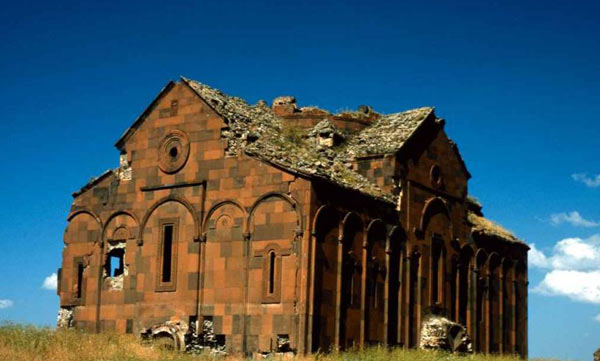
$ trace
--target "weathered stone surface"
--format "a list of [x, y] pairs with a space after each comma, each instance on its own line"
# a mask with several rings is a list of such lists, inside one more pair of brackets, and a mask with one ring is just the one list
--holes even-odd
[[472, 344], [465, 327], [442, 316], [434, 315], [429, 315], [425, 317], [421, 327], [421, 335], [419, 347], [423, 349], [443, 350], [452, 352], [473, 353]]
[[[168, 321], [164, 323], [155, 325], [149, 328], [141, 330], [141, 335], [143, 339], [151, 342], [166, 339], [171, 341], [173, 350], [186, 351], [186, 336], [189, 328], [186, 322], [179, 321]], [[168, 343], [162, 342], [160, 346], [172, 346]]]
[[[335, 350], [374, 344], [418, 346], [423, 309], [433, 302], [455, 310], [456, 318], [476, 321], [483, 305], [507, 305], [516, 319], [510, 332], [521, 337], [502, 339], [502, 350], [527, 355], [527, 272], [526, 247], [499, 231], [491, 232], [489, 223], [471, 221], [469, 211], [482, 218], [481, 208], [466, 198], [469, 174], [456, 147], [445, 132], [443, 123], [429, 107], [393, 114], [380, 114], [367, 107], [335, 114], [313, 107], [298, 108], [291, 97], [279, 101], [289, 112], [280, 116], [263, 102], [254, 105], [184, 77], [180, 82], [170, 82], [118, 141], [119, 168], [103, 174], [75, 193], [64, 238], [65, 245], [57, 292], [65, 314], [60, 323], [92, 331], [111, 330], [120, 333], [145, 334], [181, 349], [276, 354]], [[498, 352], [500, 342], [490, 342], [481, 336], [501, 323], [501, 308], [489, 307], [474, 331], [477, 351]], [[123, 260], [114, 268], [110, 256]], [[446, 339], [447, 348], [458, 348]]]

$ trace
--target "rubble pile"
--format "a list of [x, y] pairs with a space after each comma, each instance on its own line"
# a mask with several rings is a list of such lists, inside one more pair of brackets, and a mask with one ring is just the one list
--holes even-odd
[[460, 324], [453, 322], [442, 316], [435, 315], [426, 316], [422, 324], [419, 346], [422, 349], [440, 350], [463, 353], [472, 353], [472, 343], [468, 335], [465, 327]]
[[[227, 155], [234, 156], [243, 152], [279, 167], [292, 171], [307, 177], [319, 178], [347, 188], [352, 189], [391, 203], [396, 203], [396, 196], [384, 191], [378, 186], [352, 169], [354, 157], [359, 156], [395, 152], [404, 142], [416, 127], [433, 112], [433, 108], [424, 108], [378, 117], [373, 124], [353, 136], [346, 136], [327, 121], [322, 121], [306, 133], [300, 141], [287, 139], [285, 135], [286, 125], [285, 120], [278, 116], [262, 101], [255, 105], [250, 105], [240, 98], [229, 96], [218, 90], [192, 80], [182, 78], [185, 82], [225, 118], [228, 127], [222, 130], [221, 136], [227, 141]], [[278, 106], [284, 103], [295, 107], [295, 100], [286, 98], [277, 98]], [[315, 142], [319, 137], [321, 142]]]
[[61, 307], [58, 312], [57, 321], [57, 328], [69, 328], [73, 327], [73, 308], [67, 307]]
[[202, 323], [202, 328], [199, 333], [193, 324], [190, 326], [190, 331], [186, 336], [186, 352], [196, 354], [200, 354], [208, 351], [212, 355], [226, 355], [226, 345], [222, 344], [214, 332], [213, 321], [206, 318]]
[[180, 321], [167, 321], [165, 323], [153, 326], [149, 328], [141, 330], [141, 336], [144, 341], [151, 343], [156, 340], [168, 338], [172, 340], [173, 349], [182, 351], [186, 351], [186, 335], [189, 329], [187, 323]]
[[379, 154], [384, 154], [393, 153], [402, 147], [403, 144], [418, 127], [429, 115], [433, 113], [434, 109], [430, 107], [424, 107], [403, 112], [385, 115], [376, 120], [372, 125], [366, 128], [350, 140], [346, 150], [350, 155], [358, 157]]

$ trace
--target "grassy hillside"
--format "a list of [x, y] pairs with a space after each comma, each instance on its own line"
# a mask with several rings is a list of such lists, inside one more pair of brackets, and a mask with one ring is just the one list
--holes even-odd
[[[47, 328], [39, 328], [31, 326], [9, 325], [2, 325], [0, 329], [0, 361], [132, 361], [189, 361], [193, 360], [212, 361], [217, 358], [206, 356], [197, 356], [162, 350], [142, 345], [130, 335], [100, 334], [88, 334], [72, 330], [63, 330], [57, 331]], [[432, 361], [436, 360], [459, 361], [517, 361], [519, 358], [480, 355], [456, 356], [444, 353], [422, 351], [388, 350], [381, 348], [371, 348], [366, 350], [340, 353], [336, 354], [321, 354], [304, 357], [296, 357], [296, 361]], [[241, 357], [230, 356], [218, 357], [219, 361], [242, 361]], [[278, 361], [279, 357], [272, 357], [273, 361]]]

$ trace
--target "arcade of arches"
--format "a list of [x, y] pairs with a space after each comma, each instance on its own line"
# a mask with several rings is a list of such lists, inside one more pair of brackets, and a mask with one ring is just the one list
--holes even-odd
[[426, 226], [422, 240], [411, 243], [402, 227], [382, 224], [381, 220], [364, 221], [354, 213], [345, 214], [330, 207], [323, 207], [314, 220], [314, 282], [312, 330], [312, 351], [375, 344], [383, 344], [413, 347], [418, 345], [420, 320], [427, 309], [433, 306], [444, 311], [446, 317], [465, 326], [474, 342], [474, 349], [479, 352], [524, 354], [526, 350], [523, 334], [523, 325], [527, 322], [525, 313], [527, 282], [526, 270], [520, 261], [476, 246], [476, 242], [460, 245], [451, 241], [449, 219], [443, 212], [436, 213]]

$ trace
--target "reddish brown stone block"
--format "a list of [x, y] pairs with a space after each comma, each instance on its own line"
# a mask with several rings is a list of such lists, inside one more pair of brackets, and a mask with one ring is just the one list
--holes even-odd
[[489, 225], [481, 213], [481, 207], [467, 197], [468, 171], [454, 143], [445, 135], [444, 124], [429, 107], [386, 116], [367, 108], [335, 115], [316, 108], [299, 108], [291, 98], [279, 99], [271, 109], [260, 103], [254, 107], [193, 81], [170, 82], [116, 144], [121, 153], [120, 166], [101, 175], [75, 193], [67, 228], [58, 290], [61, 307], [73, 310], [74, 326], [86, 330], [141, 334], [144, 330], [169, 322], [201, 328], [203, 320], [212, 320], [214, 331], [231, 352], [256, 352], [277, 349], [278, 339], [289, 339], [291, 349], [304, 352], [378, 344], [417, 346], [422, 315], [433, 307], [466, 326], [477, 351], [527, 354], [527, 247], [507, 232]]

